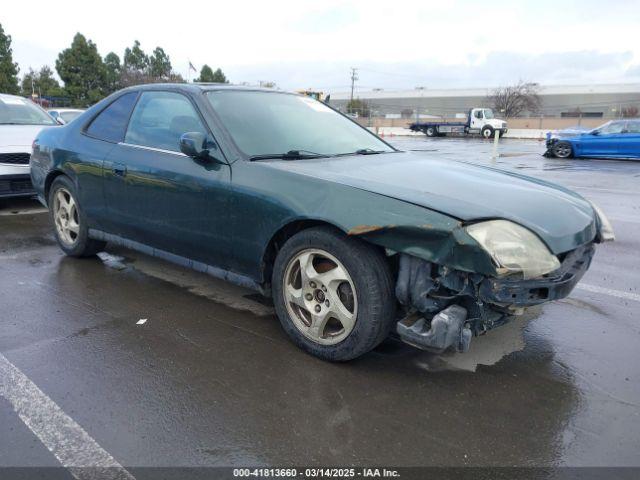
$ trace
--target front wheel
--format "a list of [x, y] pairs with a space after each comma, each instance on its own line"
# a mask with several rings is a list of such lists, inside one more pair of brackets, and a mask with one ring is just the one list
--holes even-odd
[[66, 255], [77, 257], [91, 256], [104, 249], [106, 243], [89, 238], [86, 218], [78, 202], [75, 187], [72, 181], [67, 176], [59, 176], [53, 181], [49, 194], [49, 208], [54, 227], [54, 232], [59, 245]]
[[552, 151], [555, 156], [559, 158], [570, 158], [573, 154], [572, 145], [568, 142], [560, 141], [562, 142], [558, 142], [553, 146]]
[[483, 137], [487, 139], [493, 137], [494, 133], [494, 129], [493, 128], [489, 126], [486, 126], [482, 128], [481, 133]]
[[385, 257], [373, 247], [359, 240], [351, 238], [336, 230], [326, 227], [320, 227], [304, 230], [288, 240], [277, 255], [272, 278], [273, 300], [281, 325], [294, 343], [305, 351], [325, 360], [336, 361], [351, 360], [371, 350], [387, 337], [395, 320], [395, 299], [391, 274]]

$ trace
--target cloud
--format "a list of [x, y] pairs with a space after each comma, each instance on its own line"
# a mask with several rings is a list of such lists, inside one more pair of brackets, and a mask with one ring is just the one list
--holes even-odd
[[289, 22], [289, 29], [294, 32], [315, 33], [330, 33], [342, 30], [357, 22], [359, 15], [357, 10], [352, 6], [347, 5], [341, 8], [337, 7], [327, 8], [317, 11], [311, 10], [307, 10], [298, 17]]
[[[354, 63], [360, 70], [356, 89], [360, 91], [376, 88], [393, 89], [412, 89], [418, 86], [436, 88], [491, 87], [510, 84], [521, 80], [549, 84], [617, 83], [629, 80], [629, 76], [640, 75], [640, 66], [628, 70], [627, 65], [633, 58], [630, 52], [604, 53], [587, 50], [575, 52], [556, 52], [533, 55], [510, 52], [493, 52], [480, 59], [475, 57], [461, 64], [443, 64], [439, 62], [418, 61], [414, 62], [374, 62]], [[230, 78], [256, 82], [260, 80], [275, 81], [282, 89], [315, 88], [327, 91], [347, 91], [350, 87], [350, 68], [354, 62], [322, 62], [310, 61], [255, 65], [229, 69]]]

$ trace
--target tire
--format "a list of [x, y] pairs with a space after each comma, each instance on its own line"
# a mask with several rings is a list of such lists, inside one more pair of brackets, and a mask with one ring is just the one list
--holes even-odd
[[429, 136], [430, 138], [438, 136], [438, 132], [436, 128], [437, 127], [427, 127], [424, 131], [424, 132], [428, 138]]
[[560, 141], [555, 143], [555, 144], [552, 148], [552, 152], [555, 157], [560, 158], [569, 158], [573, 156], [573, 150], [572, 145], [568, 142], [564, 141]]
[[483, 137], [484, 138], [489, 139], [487, 138], [492, 138], [494, 135], [494, 130], [493, 128], [489, 126], [486, 126], [482, 128], [481, 133]]
[[84, 257], [91, 256], [104, 249], [106, 242], [89, 239], [86, 218], [78, 201], [75, 187], [72, 181], [66, 176], [62, 175], [56, 178], [51, 185], [48, 202], [50, 215], [54, 228], [55, 237], [60, 247], [67, 256], [78, 257]]
[[296, 234], [285, 243], [277, 255], [273, 271], [272, 282], [273, 302], [282, 327], [294, 343], [303, 350], [323, 360], [336, 361], [347, 361], [360, 356], [373, 349], [388, 336], [395, 322], [396, 302], [391, 272], [384, 256], [372, 246], [330, 227], [314, 227]]

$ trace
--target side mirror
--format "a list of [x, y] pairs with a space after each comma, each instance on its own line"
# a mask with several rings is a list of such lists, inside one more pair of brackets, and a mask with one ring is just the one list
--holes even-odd
[[595, 136], [600, 135], [600, 131], [598, 130], [592, 130], [594, 131], [590, 132], [592, 136], [593, 135]]
[[55, 121], [60, 125], [64, 125], [67, 123], [59, 116], [57, 117], [55, 117]]
[[187, 132], [182, 135], [179, 142], [181, 152], [186, 155], [194, 159], [207, 162], [224, 163], [215, 155], [210, 151], [218, 149], [216, 143], [209, 140], [206, 135], [200, 132]]

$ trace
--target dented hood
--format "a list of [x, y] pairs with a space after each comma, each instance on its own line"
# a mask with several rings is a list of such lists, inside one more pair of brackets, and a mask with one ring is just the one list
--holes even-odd
[[560, 186], [530, 177], [461, 161], [444, 160], [416, 152], [401, 152], [395, 153], [305, 160], [268, 162], [272, 167], [347, 185], [404, 201], [446, 214], [466, 222], [495, 218], [507, 219], [527, 227], [539, 235], [555, 254], [570, 250], [593, 239], [596, 233], [595, 215], [592, 207], [586, 200], [577, 194]]

